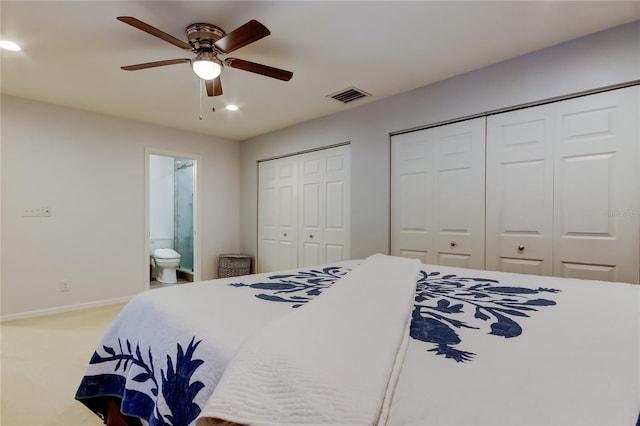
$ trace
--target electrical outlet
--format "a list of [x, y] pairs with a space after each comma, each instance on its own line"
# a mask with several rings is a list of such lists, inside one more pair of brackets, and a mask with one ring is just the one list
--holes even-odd
[[64, 280], [60, 282], [60, 291], [62, 292], [66, 292], [70, 291], [70, 289], [69, 284], [67, 280]]

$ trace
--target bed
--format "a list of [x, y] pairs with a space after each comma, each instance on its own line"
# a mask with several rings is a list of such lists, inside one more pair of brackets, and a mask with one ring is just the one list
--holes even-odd
[[143, 292], [132, 299], [115, 319], [95, 349], [75, 397], [108, 424], [191, 425], [240, 424], [271, 425], [332, 424], [451, 425], [640, 425], [640, 285], [537, 276], [419, 264], [416, 260], [375, 254], [364, 260], [341, 262], [289, 271], [225, 278]]

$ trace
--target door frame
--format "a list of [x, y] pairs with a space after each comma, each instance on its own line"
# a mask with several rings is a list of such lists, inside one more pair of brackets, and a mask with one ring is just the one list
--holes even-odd
[[149, 264], [150, 228], [150, 155], [156, 155], [194, 160], [194, 168], [193, 223], [193, 248], [194, 252], [193, 256], [194, 260], [193, 277], [194, 282], [201, 280], [201, 240], [199, 236], [199, 232], [201, 228], [201, 196], [202, 180], [201, 165], [202, 163], [201, 156], [195, 154], [175, 151], [146, 146], [144, 150], [144, 234], [143, 262], [145, 276], [144, 281], [146, 290], [150, 288]]

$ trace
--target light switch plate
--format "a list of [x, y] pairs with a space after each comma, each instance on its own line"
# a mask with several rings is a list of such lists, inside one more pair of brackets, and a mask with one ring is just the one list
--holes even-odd
[[42, 209], [40, 208], [24, 208], [22, 211], [22, 216], [25, 217], [38, 217], [42, 215]]

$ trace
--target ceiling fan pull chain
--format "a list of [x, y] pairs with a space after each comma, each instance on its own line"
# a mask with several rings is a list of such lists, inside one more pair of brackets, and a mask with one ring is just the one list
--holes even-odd
[[202, 90], [203, 80], [202, 80], [198, 78], [199, 90], [199, 120], [203, 120], [202, 109]]

